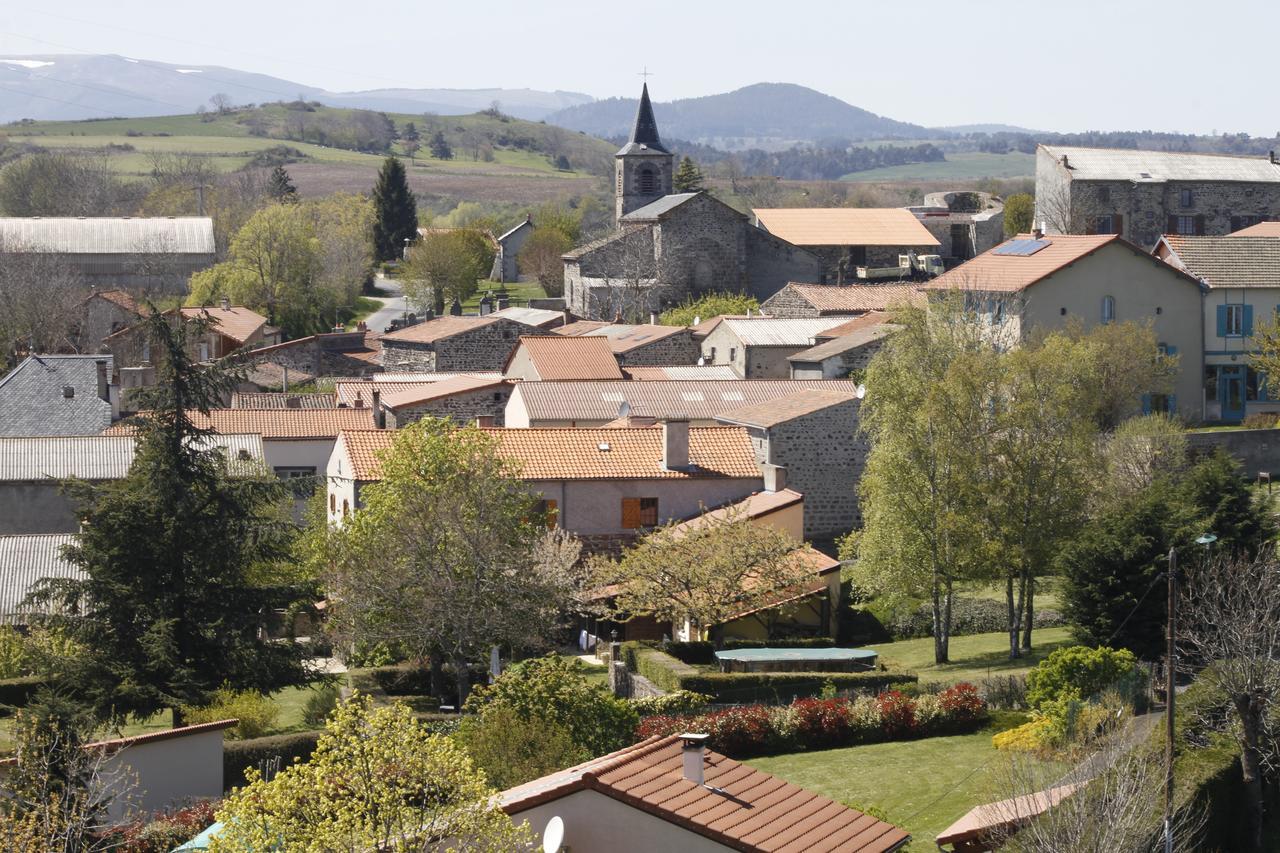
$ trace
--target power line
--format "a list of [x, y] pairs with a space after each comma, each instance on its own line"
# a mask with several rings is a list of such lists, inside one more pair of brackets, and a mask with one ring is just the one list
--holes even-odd
[[48, 96], [19, 90], [11, 89], [0, 84], [0, 91], [6, 91], [23, 96], [47, 100], [77, 107], [82, 107], [96, 110], [110, 116], [110, 111], [89, 105]]
[[[132, 98], [184, 110], [183, 106], [142, 95], [134, 94], [124, 90], [110, 89], [54, 77], [41, 77], [42, 80], [59, 84], [73, 86], [121, 97]], [[7, 35], [14, 35], [9, 33], [3, 33]]]

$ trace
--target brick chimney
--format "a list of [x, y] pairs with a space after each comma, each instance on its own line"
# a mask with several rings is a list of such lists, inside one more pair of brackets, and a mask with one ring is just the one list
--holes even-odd
[[663, 470], [681, 470], [689, 467], [689, 422], [687, 416], [675, 416], [664, 421], [662, 425], [663, 435]]
[[700, 786], [705, 784], [704, 768], [705, 764], [705, 745], [710, 735], [698, 733], [684, 733], [679, 735], [683, 743], [682, 749], [683, 763], [683, 778]]
[[380, 429], [386, 429], [386, 414], [380, 403], [380, 391], [376, 388], [371, 391], [372, 397], [371, 409], [372, 408], [375, 426]]
[[784, 467], [772, 464], [763, 464], [762, 468], [764, 491], [770, 493], [779, 492], [786, 489], [786, 468]]

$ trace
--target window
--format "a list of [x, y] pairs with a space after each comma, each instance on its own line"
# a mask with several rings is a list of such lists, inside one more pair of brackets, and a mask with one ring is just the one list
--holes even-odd
[[731, 347], [729, 351], [729, 362], [734, 362], [736, 359], [736, 348]]
[[1244, 305], [1227, 305], [1222, 307], [1226, 310], [1224, 312], [1225, 322], [1222, 332], [1222, 336], [1227, 337], [1239, 337], [1244, 335]]
[[621, 527], [625, 529], [633, 529], [658, 526], [658, 498], [623, 498], [621, 504]]
[[329, 507], [330, 513], [336, 513], [336, 496], [332, 492], [329, 496]]
[[151, 346], [149, 340], [144, 340], [142, 348], [142, 361], [150, 363], [151, 358]]
[[1110, 234], [1114, 233], [1114, 220], [1111, 214], [1100, 215], [1095, 218], [1095, 233], [1100, 234]]
[[1114, 322], [1115, 318], [1115, 301], [1113, 296], [1108, 295], [1103, 297], [1101, 311], [1101, 323], [1108, 324]]
[[290, 484], [295, 496], [301, 498], [309, 496], [314, 493], [316, 484], [315, 479], [316, 469], [312, 467], [296, 466], [278, 466], [273, 469], [277, 477], [284, 480], [294, 480], [298, 482]]
[[539, 518], [545, 519], [546, 526], [550, 529], [554, 529], [557, 525], [558, 515], [558, 504], [556, 500], [552, 499], [539, 499], [535, 505], [535, 515]]
[[1148, 410], [1146, 413], [1154, 413], [1171, 415], [1176, 414], [1173, 395], [1161, 394], [1153, 394], [1148, 395]]
[[640, 498], [640, 517], [641, 525], [647, 527], [654, 527], [658, 525], [658, 498]]
[[1104, 203], [1109, 203], [1111, 199], [1111, 188], [1106, 186], [1098, 187], [1097, 195], [1098, 201]]
[[1185, 208], [1188, 208], [1193, 206], [1194, 199], [1192, 190], [1188, 189], [1182, 189], [1180, 192], [1180, 205]]
[[1199, 233], [1197, 229], [1197, 217], [1186, 215], [1180, 215], [1176, 217], [1177, 226], [1176, 233], [1182, 235], [1195, 235]]
[[209, 361], [209, 344], [203, 341], [199, 343], [199, 362], [205, 362]]
[[1204, 371], [1204, 381], [1203, 385], [1206, 398], [1212, 401], [1217, 399], [1218, 395], [1218, 368], [1215, 366], [1207, 366]]
[[653, 168], [646, 166], [640, 168], [637, 173], [637, 189], [640, 194], [654, 194], [657, 192], [658, 182], [657, 177]]
[[710, 349], [709, 361], [714, 363], [716, 358], [717, 348], [713, 346]]

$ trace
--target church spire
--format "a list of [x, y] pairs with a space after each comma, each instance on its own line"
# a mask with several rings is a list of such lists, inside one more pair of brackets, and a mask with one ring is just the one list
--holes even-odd
[[634, 126], [629, 142], [646, 146], [650, 149], [665, 153], [669, 153], [661, 142], [648, 91], [646, 82], [643, 86]]

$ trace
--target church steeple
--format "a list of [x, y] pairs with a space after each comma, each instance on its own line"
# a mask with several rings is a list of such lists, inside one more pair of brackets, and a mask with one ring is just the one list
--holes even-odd
[[626, 214], [671, 193], [673, 180], [673, 155], [661, 142], [646, 83], [643, 87], [634, 125], [629, 141], [616, 154], [616, 194], [615, 219], [619, 219]]

